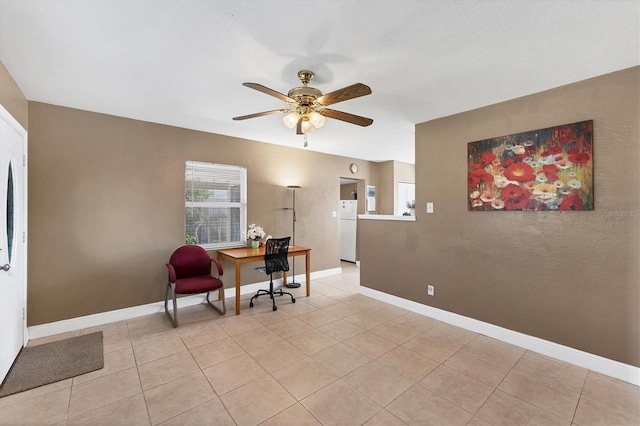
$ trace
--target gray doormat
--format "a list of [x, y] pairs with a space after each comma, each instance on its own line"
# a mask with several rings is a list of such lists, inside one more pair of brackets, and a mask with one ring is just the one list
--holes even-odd
[[104, 364], [103, 353], [103, 338], [102, 331], [35, 346], [22, 348], [0, 388], [0, 397], [6, 396], [73, 377], [103, 368]]

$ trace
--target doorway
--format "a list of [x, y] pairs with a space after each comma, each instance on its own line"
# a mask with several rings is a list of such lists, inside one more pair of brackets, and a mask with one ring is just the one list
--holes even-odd
[[364, 197], [359, 195], [362, 186], [364, 188], [364, 181], [350, 178], [340, 178], [340, 200], [338, 208], [340, 231], [340, 260], [357, 264], [358, 255], [357, 238], [357, 215], [362, 213], [364, 208], [363, 201]]
[[27, 133], [11, 115], [0, 104], [0, 250], [0, 382], [4, 379], [22, 347], [27, 343], [26, 320], [26, 231], [26, 154]]

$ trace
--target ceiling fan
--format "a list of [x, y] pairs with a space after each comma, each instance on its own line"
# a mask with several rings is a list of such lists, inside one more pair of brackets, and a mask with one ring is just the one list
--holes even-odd
[[327, 106], [340, 102], [371, 94], [371, 88], [361, 83], [357, 83], [324, 95], [318, 89], [308, 86], [314, 75], [312, 71], [306, 70], [300, 70], [297, 75], [303, 86], [294, 88], [285, 95], [260, 84], [247, 82], [242, 85], [275, 97], [289, 104], [290, 108], [286, 109], [279, 109], [261, 112], [243, 116], [234, 117], [233, 120], [242, 120], [274, 114], [283, 113], [288, 114], [283, 117], [284, 124], [290, 128], [296, 127], [296, 133], [305, 135], [324, 125], [325, 117], [331, 118], [365, 127], [373, 123], [372, 119], [328, 108]]

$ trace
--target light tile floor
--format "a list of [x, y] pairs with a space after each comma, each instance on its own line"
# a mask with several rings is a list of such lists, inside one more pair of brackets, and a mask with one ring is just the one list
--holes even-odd
[[179, 313], [180, 326], [174, 330], [163, 313], [32, 341], [32, 345], [100, 330], [104, 333], [105, 368], [95, 372], [0, 399], [0, 424], [113, 425], [386, 425], [640, 425], [640, 391], [638, 387], [394, 307], [358, 294], [359, 272], [352, 264], [343, 263], [343, 274], [312, 281], [312, 297], [303, 297], [303, 289], [296, 290], [297, 300], [293, 305], [287, 297], [278, 300], [278, 311], [272, 312], [269, 299], [261, 298], [251, 310], [248, 305], [250, 295], [243, 299], [241, 316], [233, 316], [234, 299], [228, 299], [229, 313], [222, 318], [204, 305], [182, 309]]

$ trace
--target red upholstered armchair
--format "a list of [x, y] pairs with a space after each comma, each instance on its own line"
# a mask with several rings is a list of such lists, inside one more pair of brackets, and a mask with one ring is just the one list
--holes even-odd
[[[218, 278], [223, 275], [222, 266], [218, 260], [211, 258], [207, 252], [202, 247], [195, 245], [184, 245], [173, 252], [167, 265], [168, 271], [168, 281], [165, 293], [165, 311], [175, 328], [178, 324], [176, 294], [191, 294], [206, 293], [206, 301], [215, 311], [222, 315], [226, 313], [223, 282]], [[222, 310], [215, 306], [209, 299], [210, 292], [218, 289], [219, 299], [222, 303]], [[168, 311], [168, 298], [170, 289], [173, 297], [173, 317]], [[212, 263], [216, 264], [218, 277], [214, 277], [211, 273]]]

